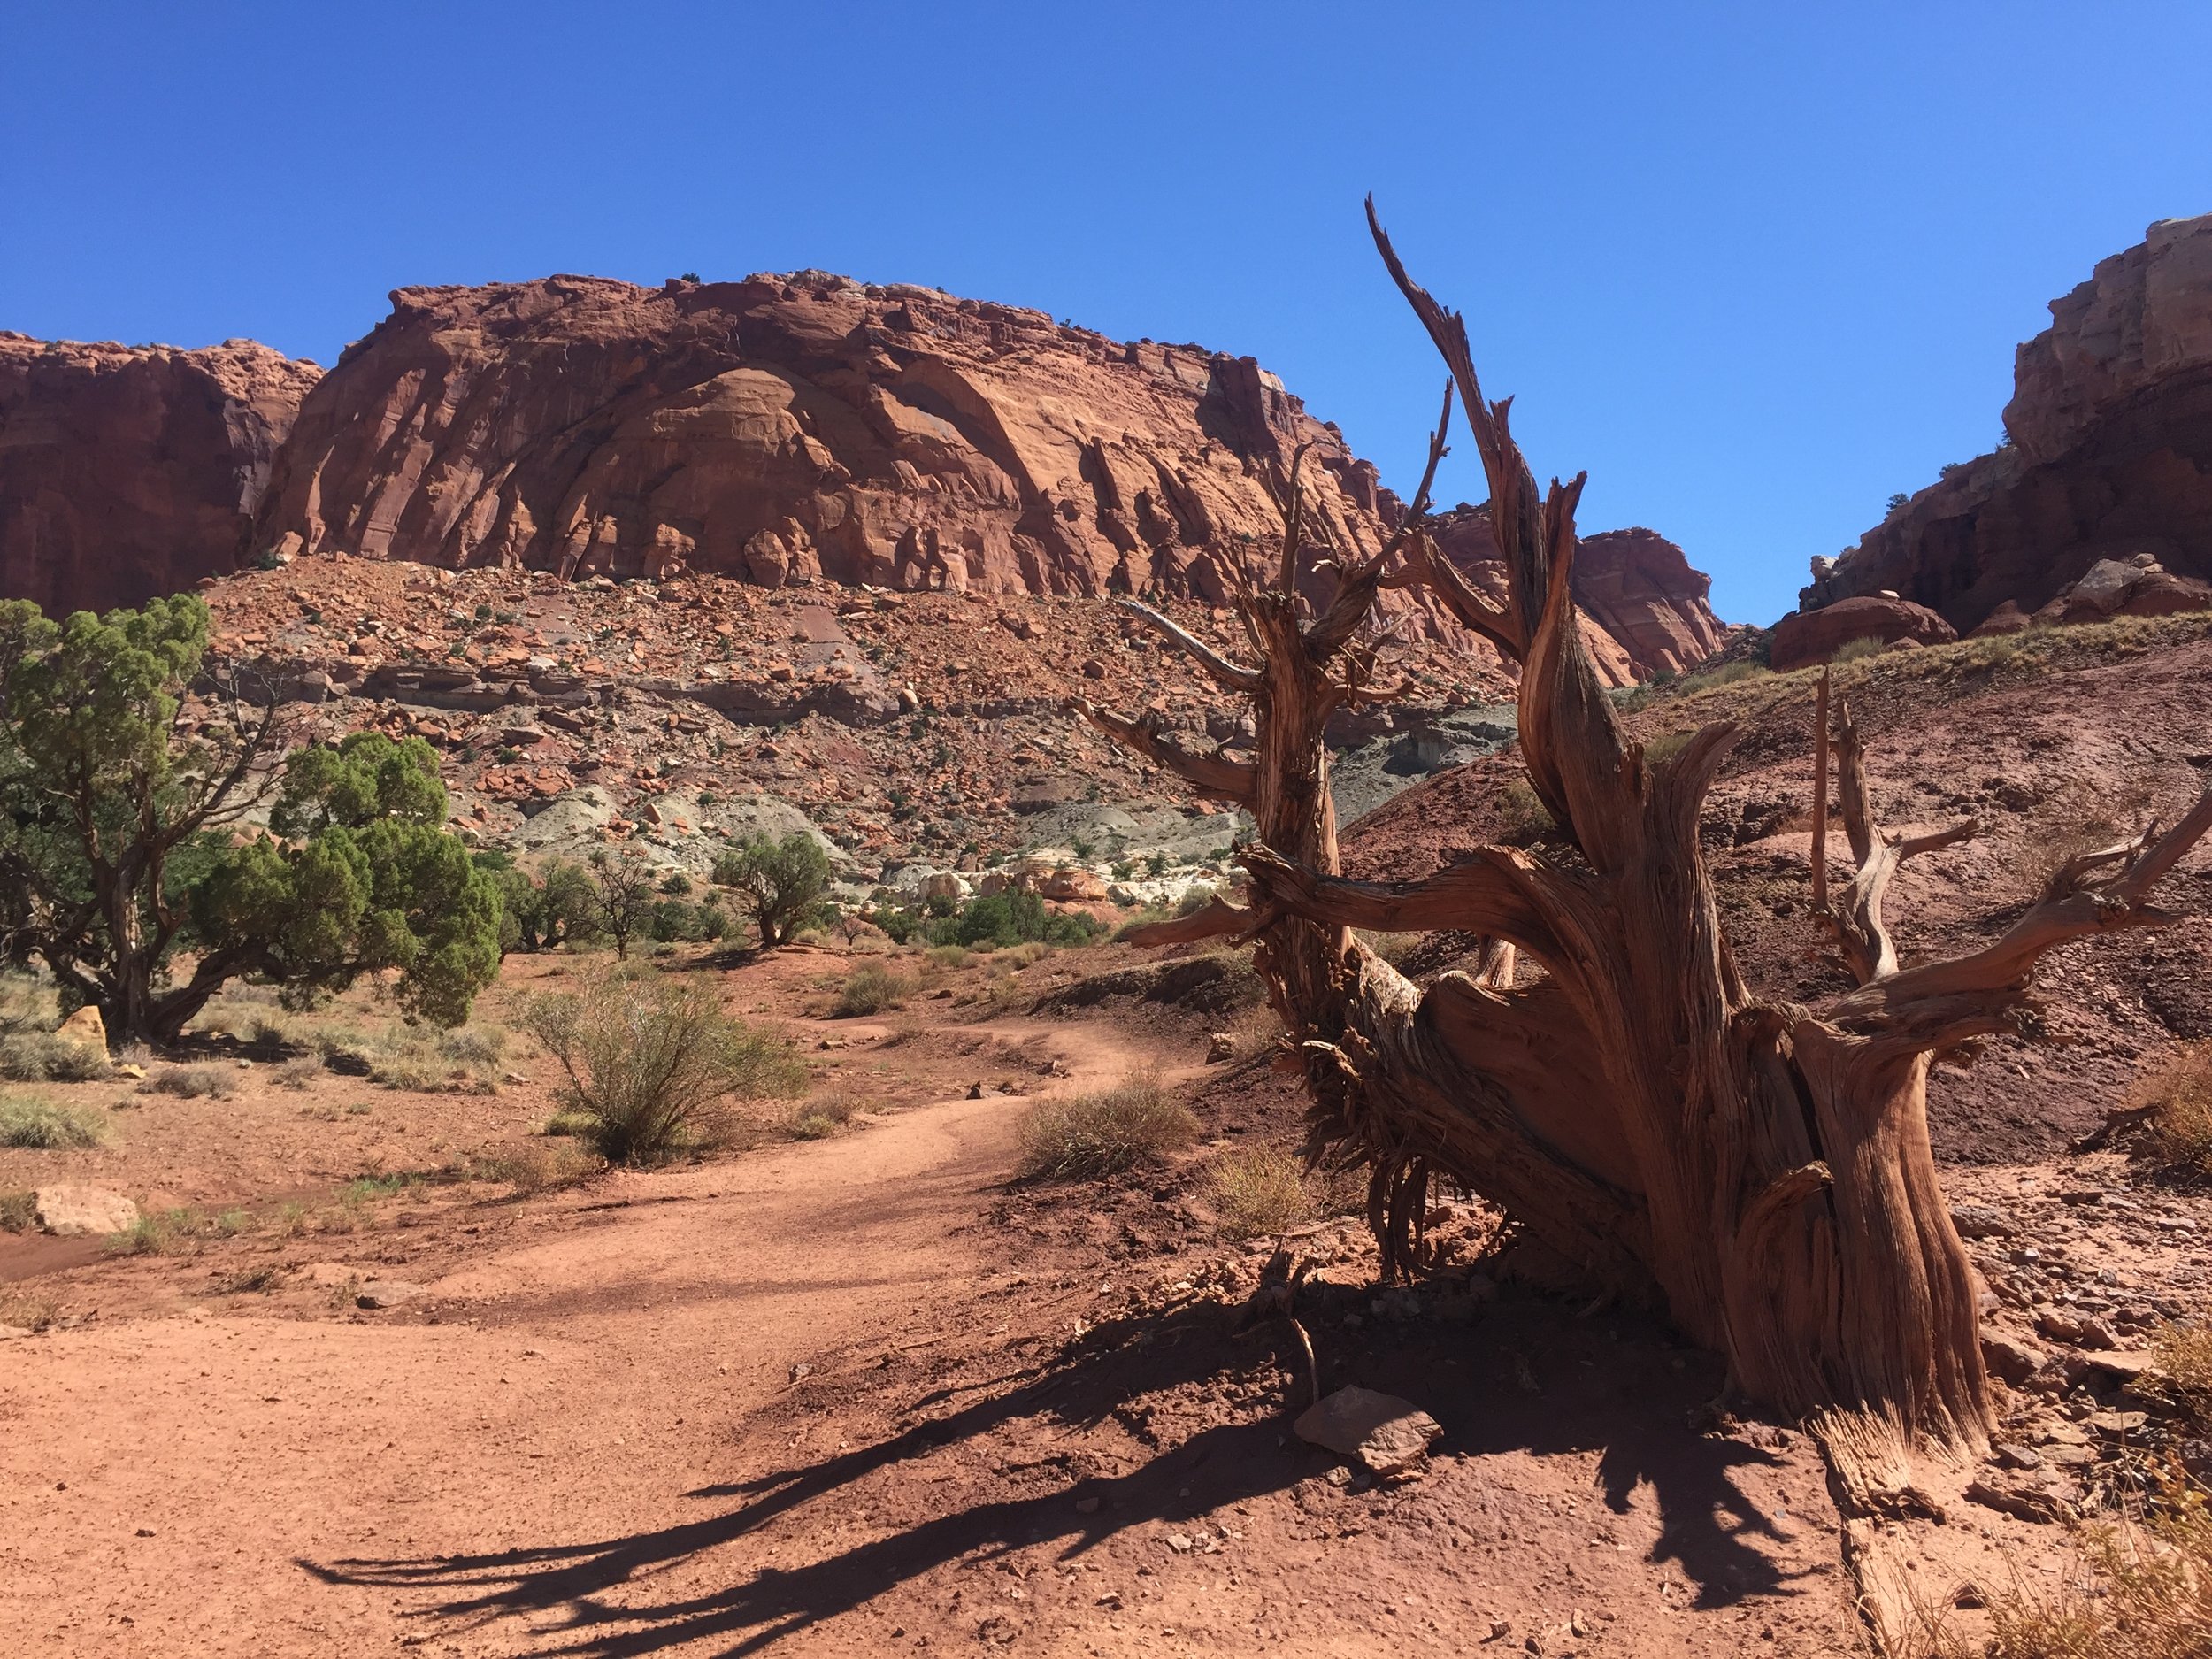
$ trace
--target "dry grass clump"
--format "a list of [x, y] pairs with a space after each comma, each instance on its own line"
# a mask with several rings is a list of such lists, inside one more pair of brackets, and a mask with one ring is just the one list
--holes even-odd
[[142, 1212], [131, 1228], [113, 1236], [107, 1246], [111, 1252], [123, 1255], [185, 1256], [196, 1253], [205, 1239], [234, 1237], [248, 1229], [250, 1218], [243, 1210], [233, 1210], [211, 1216], [186, 1207], [157, 1211]]
[[880, 963], [869, 962], [854, 970], [846, 979], [833, 1011], [837, 1018], [870, 1016], [901, 1005], [914, 990], [914, 982], [903, 974], [896, 973]]
[[151, 1091], [186, 1098], [229, 1098], [236, 1092], [235, 1072], [211, 1064], [166, 1067], [150, 1077], [144, 1087]]
[[81, 1112], [33, 1097], [0, 1097], [0, 1148], [46, 1150], [83, 1149], [99, 1145], [104, 1138], [104, 1125]]
[[[476, 1158], [466, 1170], [472, 1179], [508, 1184], [517, 1197], [576, 1186], [604, 1169], [603, 1161], [577, 1147], [524, 1147]], [[572, 1133], [568, 1131], [555, 1132], [549, 1124], [547, 1133]]]
[[2212, 1422], [2212, 1325], [2170, 1325], [2159, 1333], [2154, 1342], [2154, 1362], [2159, 1371], [2187, 1402], [2200, 1420]]
[[1215, 1163], [1209, 1183], [1221, 1232], [1232, 1240], [1243, 1240], [1284, 1233], [1314, 1218], [1315, 1204], [1306, 1185], [1299, 1160], [1280, 1148], [1263, 1145], [1230, 1150]]
[[786, 1125], [786, 1133], [795, 1141], [828, 1139], [843, 1131], [858, 1110], [858, 1103], [849, 1095], [840, 1093], [831, 1093], [807, 1100], [799, 1106]]
[[107, 1074], [110, 1068], [108, 1055], [96, 1046], [65, 1040], [50, 1032], [19, 1032], [0, 1039], [0, 1077], [13, 1081], [82, 1082], [95, 1080]]
[[1191, 1145], [1199, 1130], [1194, 1115], [1151, 1077], [1132, 1076], [1116, 1087], [1098, 1094], [1040, 1102], [1030, 1109], [1020, 1127], [1021, 1173], [1033, 1178], [1094, 1179], [1114, 1175]]
[[2212, 1041], [2187, 1047], [2137, 1084], [2133, 1103], [2155, 1109], [2151, 1122], [2150, 1151], [2164, 1164], [2212, 1174]]
[[20, 1189], [0, 1191], [0, 1231], [19, 1233], [30, 1231], [36, 1223], [36, 1197], [35, 1192]]
[[2128, 1523], [2085, 1526], [2078, 1538], [2082, 1561], [2055, 1592], [2039, 1592], [2022, 1583], [1989, 1597], [1988, 1635], [1981, 1640], [1966, 1640], [1935, 1623], [1919, 1640], [1902, 1644], [1919, 1659], [2206, 1659], [2212, 1655], [2212, 1514], [2204, 1492], [2174, 1475], [2164, 1481], [2142, 1517]]
[[647, 1164], [710, 1145], [720, 1138], [718, 1118], [726, 1102], [793, 1096], [805, 1085], [805, 1070], [785, 1042], [724, 1014], [710, 986], [680, 985], [617, 973], [589, 985], [581, 994], [543, 996], [528, 1006], [524, 1023], [566, 1074], [563, 1104], [587, 1121], [580, 1136], [611, 1164]]
[[283, 1063], [273, 1073], [274, 1079], [280, 1087], [295, 1090], [304, 1090], [313, 1086], [325, 1073], [326, 1069], [323, 1061], [319, 1057], [310, 1056], [295, 1057]]

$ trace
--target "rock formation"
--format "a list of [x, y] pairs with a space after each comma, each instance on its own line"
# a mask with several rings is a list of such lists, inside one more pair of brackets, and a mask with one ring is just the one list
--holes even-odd
[[319, 370], [248, 340], [198, 349], [42, 342], [0, 331], [0, 596], [32, 598], [50, 612], [140, 603], [152, 595], [188, 588], [198, 578], [234, 569], [275, 454]]
[[[2144, 242], [2098, 264], [2092, 278], [2051, 305], [2054, 326], [2017, 349], [2015, 396], [2005, 410], [2006, 447], [1960, 466], [1900, 507], [1827, 572], [1817, 563], [1805, 607], [1888, 588], [1939, 611], [1961, 632], [1973, 630], [2008, 602], [2023, 615], [2039, 611], [2105, 560], [2122, 565], [2147, 557], [2176, 579], [2212, 578], [2212, 216], [2153, 224]], [[2172, 605], [2172, 594], [2147, 596], [2146, 603]]]
[[1779, 672], [1830, 660], [1844, 645], [1870, 638], [1886, 646], [1905, 640], [1919, 647], [1950, 642], [1959, 636], [1945, 618], [1926, 607], [1888, 595], [1853, 596], [1811, 611], [1801, 611], [1783, 618], [1772, 630], [1770, 664]]
[[1378, 533], [1374, 473], [1255, 363], [1185, 346], [1118, 343], [1030, 311], [810, 273], [646, 289], [617, 281], [565, 276], [508, 286], [398, 290], [391, 316], [347, 353], [308, 403], [257, 518], [256, 547], [284, 553], [331, 549], [457, 567], [511, 564], [580, 576], [721, 572], [772, 587], [799, 577], [993, 594], [1135, 592], [1158, 583], [1218, 589], [1215, 553], [1278, 522], [1261, 469], [1310, 442], [1306, 474], [1320, 510], [1357, 546]]
[[[1280, 534], [1272, 486], [1300, 452], [1307, 508], [1348, 556], [1374, 550], [1403, 511], [1375, 472], [1256, 363], [1186, 345], [1119, 342], [1026, 310], [810, 272], [657, 288], [570, 275], [492, 287], [399, 289], [392, 312], [326, 375], [246, 342], [198, 353], [42, 345], [3, 336], [23, 369], [0, 387], [0, 443], [38, 460], [0, 473], [0, 588], [55, 608], [140, 601], [236, 564], [333, 553], [442, 567], [546, 570], [566, 578], [721, 575], [769, 589], [814, 580], [1008, 597], [1160, 592], [1226, 603], [1231, 556]], [[1655, 533], [1630, 529], [1589, 538], [1577, 586], [1601, 674], [1616, 685], [1692, 665], [1720, 643], [1703, 576]], [[1494, 654], [1421, 595], [1392, 592], [1379, 608], [1397, 632], [1464, 649], [1494, 667]], [[1441, 527], [1453, 554], [1481, 580], [1501, 580], [1479, 508], [1461, 508]]]
[[[1653, 530], [1634, 527], [1591, 534], [1581, 541], [1574, 572], [1574, 595], [1585, 616], [1585, 636], [1602, 678], [1615, 686], [1688, 670], [1720, 649], [1727, 632], [1707, 602], [1711, 579], [1691, 566], [1682, 549]], [[1463, 505], [1436, 517], [1438, 547], [1490, 596], [1502, 599], [1507, 580], [1485, 508]]]

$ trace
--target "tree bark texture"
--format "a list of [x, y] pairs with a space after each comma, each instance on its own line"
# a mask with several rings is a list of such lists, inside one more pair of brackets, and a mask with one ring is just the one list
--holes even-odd
[[[1161, 931], [1156, 943], [1233, 932], [1251, 937], [1310, 1092], [1310, 1156], [1371, 1166], [1371, 1210], [1389, 1271], [1420, 1271], [1419, 1217], [1432, 1175], [1489, 1197], [1586, 1282], [1656, 1294], [1685, 1333], [1725, 1356], [1740, 1390], [1793, 1414], [1837, 1408], [1874, 1414], [1926, 1440], [1980, 1444], [1993, 1425], [1970, 1266], [1949, 1218], [1929, 1146], [1925, 1090], [1931, 1057], [1972, 1037], [2015, 1028], [2040, 956], [2070, 938], [2165, 921], [2150, 889], [2212, 826], [2212, 795], [2170, 830], [2071, 862], [1995, 944], [1952, 960], [1901, 969], [1881, 910], [1901, 863], [1972, 834], [1972, 825], [1905, 840], [1874, 820], [1859, 737], [1845, 710], [1835, 741], [1836, 799], [1855, 869], [1830, 900], [1825, 835], [1829, 703], [1821, 686], [1815, 875], [1818, 912], [1855, 985], [1818, 1010], [1750, 995], [1729, 950], [1698, 836], [1701, 809], [1736, 732], [1716, 723], [1660, 758], [1626, 735], [1583, 647], [1571, 593], [1580, 478], [1539, 493], [1500, 404], [1484, 400], [1460, 319], [1410, 280], [1378, 224], [1377, 247], [1448, 365], [1489, 479], [1492, 522], [1510, 582], [1502, 605], [1467, 584], [1420, 534], [1427, 483], [1391, 545], [1368, 561], [1340, 561], [1337, 595], [1322, 610], [1296, 597], [1302, 543], [1294, 458], [1280, 574], [1249, 575], [1238, 601], [1258, 665], [1200, 657], [1224, 690], [1253, 698], [1259, 757], [1232, 778], [1217, 760], [1181, 766], [1166, 735], [1080, 704], [1103, 728], [1256, 816], [1249, 907], [1222, 904]], [[1520, 757], [1563, 843], [1550, 851], [1486, 847], [1420, 883], [1355, 882], [1340, 876], [1321, 729], [1332, 710], [1370, 691], [1376, 651], [1366, 628], [1376, 588], [1417, 582], [1520, 666]], [[1471, 932], [1531, 959], [1540, 972], [1448, 973], [1423, 991], [1352, 938], [1348, 930]]]

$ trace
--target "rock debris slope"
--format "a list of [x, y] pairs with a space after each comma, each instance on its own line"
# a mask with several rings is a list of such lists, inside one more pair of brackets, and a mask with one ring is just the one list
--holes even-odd
[[235, 567], [277, 450], [319, 369], [248, 340], [195, 350], [42, 341], [0, 330], [0, 596], [31, 598], [50, 613], [136, 603]]

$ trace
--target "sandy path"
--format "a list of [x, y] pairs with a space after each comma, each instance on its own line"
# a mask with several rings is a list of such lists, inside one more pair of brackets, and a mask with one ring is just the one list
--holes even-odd
[[[580, 1217], [541, 1217], [541, 1240], [509, 1244], [431, 1285], [447, 1324], [289, 1321], [204, 1315], [89, 1326], [0, 1348], [0, 1647], [64, 1655], [328, 1654], [420, 1644], [435, 1652], [505, 1654], [560, 1645], [506, 1620], [466, 1631], [413, 1616], [430, 1591], [334, 1582], [315, 1567], [618, 1538], [682, 1521], [678, 1494], [734, 1479], [730, 1425], [788, 1383], [790, 1368], [830, 1348], [927, 1335], [931, 1314], [991, 1266], [972, 1236], [956, 1235], [1009, 1169], [1019, 1101], [941, 1100], [830, 1141], [795, 1145], [701, 1169], [615, 1179]], [[1117, 1077], [1145, 1056], [1106, 1029], [1048, 1028], [1081, 1087]], [[1040, 1029], [1010, 1021], [993, 1029], [1014, 1040]]]

